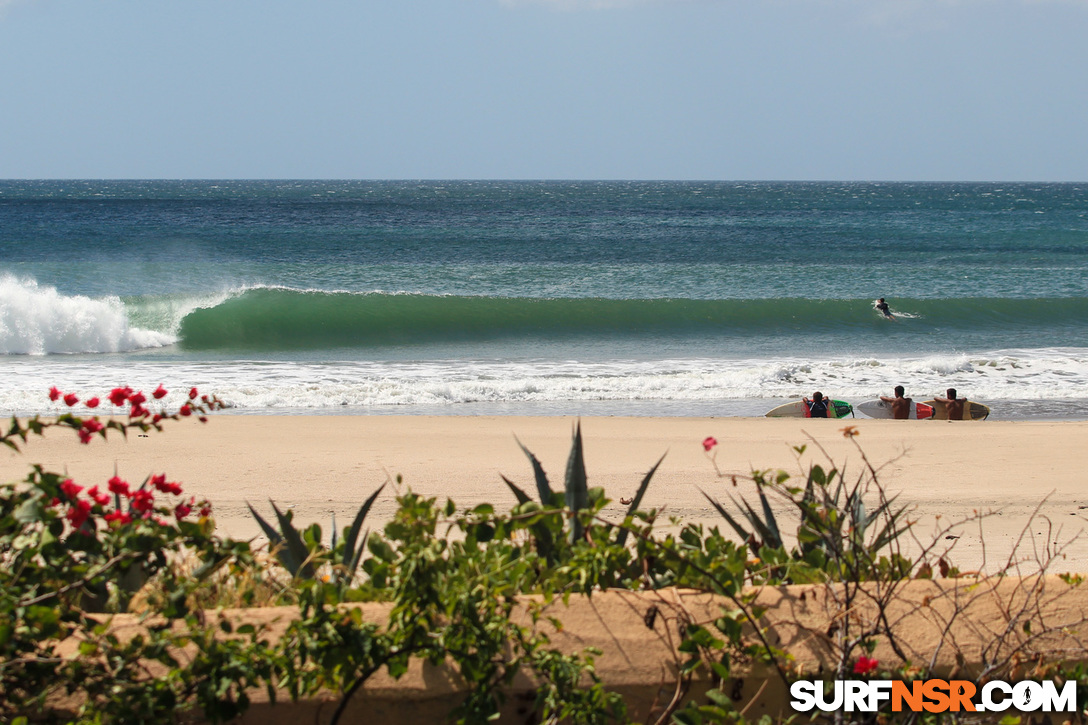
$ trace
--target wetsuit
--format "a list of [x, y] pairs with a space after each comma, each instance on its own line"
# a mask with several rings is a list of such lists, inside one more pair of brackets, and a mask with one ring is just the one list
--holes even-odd
[[826, 418], [830, 417], [829, 412], [828, 400], [826, 398], [819, 401], [812, 400], [807, 402], [809, 417], [812, 418]]

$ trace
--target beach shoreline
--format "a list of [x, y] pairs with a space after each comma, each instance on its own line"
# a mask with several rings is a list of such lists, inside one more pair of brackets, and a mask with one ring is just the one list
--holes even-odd
[[[618, 500], [632, 495], [646, 472], [664, 455], [642, 505], [663, 510], [662, 525], [673, 515], [688, 523], [728, 527], [703, 494], [728, 504], [729, 495], [754, 501], [755, 487], [746, 477], [752, 470], [782, 469], [795, 476], [812, 463], [844, 465], [851, 482], [871, 462], [889, 494], [913, 510], [914, 536], [923, 543], [940, 538], [935, 553], [951, 548], [948, 558], [962, 569], [993, 570], [1009, 559], [1038, 559], [1061, 547], [1054, 571], [1088, 571], [1088, 542], [1076, 535], [1085, 526], [1088, 496], [1082, 482], [1088, 421], [988, 421], [980, 422], [649, 417], [581, 417], [589, 485], [603, 487], [612, 502], [603, 513], [620, 519], [625, 509]], [[260, 534], [247, 505], [271, 516], [270, 500], [294, 513], [296, 525], [321, 524], [327, 538], [333, 515], [339, 528], [349, 524], [362, 501], [386, 481], [402, 481], [382, 491], [367, 522], [375, 530], [393, 514], [397, 487], [444, 500], [452, 498], [461, 510], [486, 501], [501, 511], [516, 503], [501, 475], [530, 492], [535, 490], [529, 462], [517, 441], [538, 456], [554, 487], [561, 487], [576, 417], [566, 416], [262, 416], [216, 414], [205, 425], [192, 420], [168, 421], [163, 433], [117, 435], [82, 446], [70, 430], [51, 429], [44, 438], [31, 438], [20, 453], [8, 451], [0, 459], [0, 473], [5, 481], [23, 479], [33, 463], [71, 476], [78, 484], [103, 486], [114, 473], [137, 485], [148, 475], [162, 473], [183, 486], [186, 495], [211, 500], [219, 534], [248, 538]], [[701, 442], [709, 435], [718, 441], [712, 462]], [[985, 518], [945, 532], [945, 527], [980, 514]], [[854, 439], [843, 436], [847, 425], [858, 431]]]

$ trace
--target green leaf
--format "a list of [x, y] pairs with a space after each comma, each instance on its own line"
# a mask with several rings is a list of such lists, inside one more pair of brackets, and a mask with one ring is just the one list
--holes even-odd
[[384, 482], [361, 506], [345, 539], [342, 563], [347, 567], [351, 575], [356, 571], [365, 546], [356, 546], [361, 528], [374, 502], [385, 486]]
[[269, 500], [280, 524], [283, 540], [286, 544], [286, 548], [281, 550], [281, 559], [291, 572], [293, 576], [314, 579], [316, 574], [310, 561], [310, 551], [304, 542], [300, 533], [293, 525], [290, 514], [281, 512], [272, 500]]
[[577, 513], [588, 508], [589, 500], [587, 478], [584, 460], [580, 421], [576, 425], [570, 455], [568, 459], [565, 482], [565, 500], [567, 508], [574, 514], [569, 535], [571, 541], [576, 541], [582, 538], [584, 527]]
[[700, 489], [704, 496], [719, 513], [730, 525], [738, 535], [744, 543], [751, 536], [751, 532], [744, 530], [740, 525], [724, 508], [721, 504], [712, 498], [705, 492]]
[[34, 523], [41, 520], [43, 516], [43, 509], [40, 498], [34, 497], [26, 500], [16, 509], [13, 515], [16, 521], [21, 524], [27, 524]]
[[283, 543], [283, 538], [279, 532], [273, 527], [247, 502], [247, 506], [273, 547], [277, 546]]
[[765, 522], [769, 530], [772, 537], [765, 542], [776, 548], [782, 547], [783, 543], [776, 519], [765, 494], [761, 488], [759, 491], [759, 496], [765, 518]]
[[507, 478], [499, 474], [502, 479], [514, 494], [519, 504], [523, 504], [531, 502], [531, 498], [526, 493]]
[[[645, 493], [652, 478], [656, 471], [663, 461], [666, 453], [659, 459], [645, 476], [641, 482], [637, 491], [628, 509], [626, 516], [631, 517], [639, 508]], [[628, 530], [624, 528], [619, 531], [616, 542], [620, 546], [624, 546], [628, 534]]]
[[552, 505], [553, 492], [542, 466], [537, 458], [515, 436], [515, 440], [530, 460], [534, 472], [534, 476], [541, 502], [543, 505], [548, 506]]

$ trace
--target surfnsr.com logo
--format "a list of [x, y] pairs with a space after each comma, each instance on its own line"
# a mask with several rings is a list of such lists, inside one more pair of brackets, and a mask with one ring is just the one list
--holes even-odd
[[928, 679], [908, 682], [897, 680], [836, 680], [829, 684], [819, 680], [802, 680], [794, 682], [790, 687], [791, 705], [797, 712], [810, 712], [815, 709], [826, 712], [876, 712], [889, 709], [893, 712], [1003, 712], [1010, 709], [1021, 712], [1077, 712], [1076, 683], [1070, 679], [1060, 687], [1052, 680], [1011, 682], [991, 681], [979, 687], [967, 680]]

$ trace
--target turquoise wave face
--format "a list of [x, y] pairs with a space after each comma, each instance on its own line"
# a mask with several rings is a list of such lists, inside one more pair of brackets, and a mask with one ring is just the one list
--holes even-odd
[[873, 308], [871, 300], [849, 299], [830, 300], [788, 299], [737, 300], [465, 297], [404, 294], [358, 294], [261, 288], [249, 290], [212, 307], [193, 311], [182, 319], [179, 332], [180, 346], [193, 350], [237, 349], [290, 350], [536, 338], [557, 340], [608, 337], [636, 339], [662, 337], [699, 338], [708, 341], [748, 338], [796, 338], [802, 345], [806, 336], [835, 340], [846, 351], [863, 339], [877, 342], [897, 340], [900, 345], [936, 338], [973, 339], [992, 348], [1011, 347], [1019, 340], [1030, 340], [1033, 346], [1088, 345], [1088, 298], [891, 300], [895, 321], [886, 320]]

